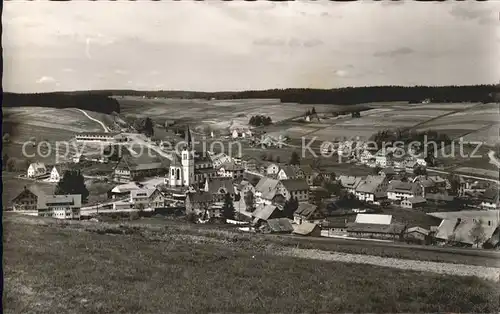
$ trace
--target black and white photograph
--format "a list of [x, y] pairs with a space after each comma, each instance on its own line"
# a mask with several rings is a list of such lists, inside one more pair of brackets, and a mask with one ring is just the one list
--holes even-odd
[[500, 1], [133, 1], [34, 1], [4, 1], [2, 11], [2, 140], [3, 313], [499, 313], [500, 304]]

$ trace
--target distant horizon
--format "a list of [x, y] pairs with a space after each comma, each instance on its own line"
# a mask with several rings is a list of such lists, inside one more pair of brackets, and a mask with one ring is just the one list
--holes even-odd
[[301, 89], [308, 90], [322, 90], [326, 91], [330, 90], [351, 89], [374, 88], [380, 88], [389, 87], [398, 88], [396, 87], [411, 88], [425, 87], [432, 88], [457, 87], [491, 86], [500, 85], [500, 83], [492, 83], [488, 84], [481, 84], [459, 85], [386, 85], [353, 86], [351, 86], [332, 88], [304, 88], [298, 87], [276, 88], [270, 88], [254, 90], [222, 90], [214, 91], [192, 90], [162, 89], [158, 90], [152, 89], [142, 89], [120, 88], [87, 89], [63, 90], [57, 90], [45, 92], [13, 92], [4, 90], [3, 93], [22, 94], [38, 94], [61, 93], [68, 93], [85, 92], [89, 91], [94, 92], [117, 91], [147, 92], [175, 92], [198, 93], [214, 94], [219, 93], [231, 93], [254, 92], [258, 92], [276, 90], [297, 90]]

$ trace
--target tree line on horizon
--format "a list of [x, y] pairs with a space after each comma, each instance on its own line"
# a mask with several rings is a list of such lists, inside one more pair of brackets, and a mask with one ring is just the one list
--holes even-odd
[[119, 100], [112, 97], [127, 96], [139, 96], [148, 98], [159, 97], [163, 98], [204, 99], [210, 100], [251, 99], [278, 99], [282, 102], [313, 104], [327, 104], [348, 105], [377, 102], [407, 101], [411, 103], [419, 103], [428, 100], [435, 103], [460, 102], [500, 102], [500, 89], [498, 85], [472, 85], [470, 86], [414, 86], [410, 87], [398, 86], [351, 87], [331, 89], [317, 89], [301, 88], [256, 90], [229, 92], [162, 91], [110, 90], [99, 90], [24, 94], [8, 93], [3, 93], [3, 103], [4, 107], [36, 106], [60, 108], [77, 108], [105, 113], [120, 112]]

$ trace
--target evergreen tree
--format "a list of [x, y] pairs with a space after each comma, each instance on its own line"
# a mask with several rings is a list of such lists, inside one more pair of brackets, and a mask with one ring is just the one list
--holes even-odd
[[317, 114], [316, 113], [315, 107], [313, 107], [311, 113], [313, 115]]
[[145, 136], [152, 137], [154, 134], [154, 125], [152, 120], [148, 117], [145, 120], [144, 124], [144, 128], [143, 128]]
[[4, 153], [2, 159], [2, 170], [5, 170], [7, 168], [7, 164], [9, 157], [7, 154], [8, 153]]
[[247, 211], [252, 212], [255, 210], [255, 197], [253, 192], [251, 191], [250, 191], [244, 196], [244, 200], [246, 208]]
[[297, 209], [299, 204], [298, 199], [296, 198], [291, 197], [290, 199], [286, 201], [283, 207], [283, 217], [286, 218], [293, 219], [294, 217], [294, 213]]
[[235, 217], [235, 210], [232, 197], [231, 196], [229, 193], [226, 193], [224, 200], [224, 203], [222, 209], [222, 214], [225, 219], [234, 219]]
[[300, 158], [297, 152], [293, 151], [289, 163], [291, 165], [300, 165]]
[[460, 187], [460, 178], [457, 176], [453, 174], [450, 174], [447, 178], [451, 186], [450, 191], [452, 195], [458, 195], [458, 194]]
[[276, 160], [275, 158], [276, 163], [280, 163], [280, 156], [276, 156]]
[[79, 194], [82, 196], [82, 202], [86, 202], [90, 192], [86, 188], [83, 175], [77, 170], [66, 170], [62, 178], [57, 185], [55, 191], [55, 195]]
[[476, 222], [475, 223], [475, 224], [471, 230], [470, 233], [470, 235], [474, 244], [476, 244], [477, 247], [479, 247], [479, 243], [480, 244], [486, 240], [486, 236], [484, 228], [482, 225], [482, 221], [480, 220]]

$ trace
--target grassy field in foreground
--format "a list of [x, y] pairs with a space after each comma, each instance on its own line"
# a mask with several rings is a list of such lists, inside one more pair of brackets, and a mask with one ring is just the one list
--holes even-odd
[[27, 224], [6, 220], [4, 224], [5, 281], [4, 308], [7, 313], [147, 313], [267, 312], [330, 312], [492, 312], [498, 309], [499, 303], [496, 283], [468, 277], [453, 277], [363, 265], [326, 262], [273, 256], [265, 251], [245, 248], [221, 242], [204, 242], [195, 236], [185, 237], [172, 234], [154, 241], [138, 234], [126, 235], [112, 235], [48, 225]]

